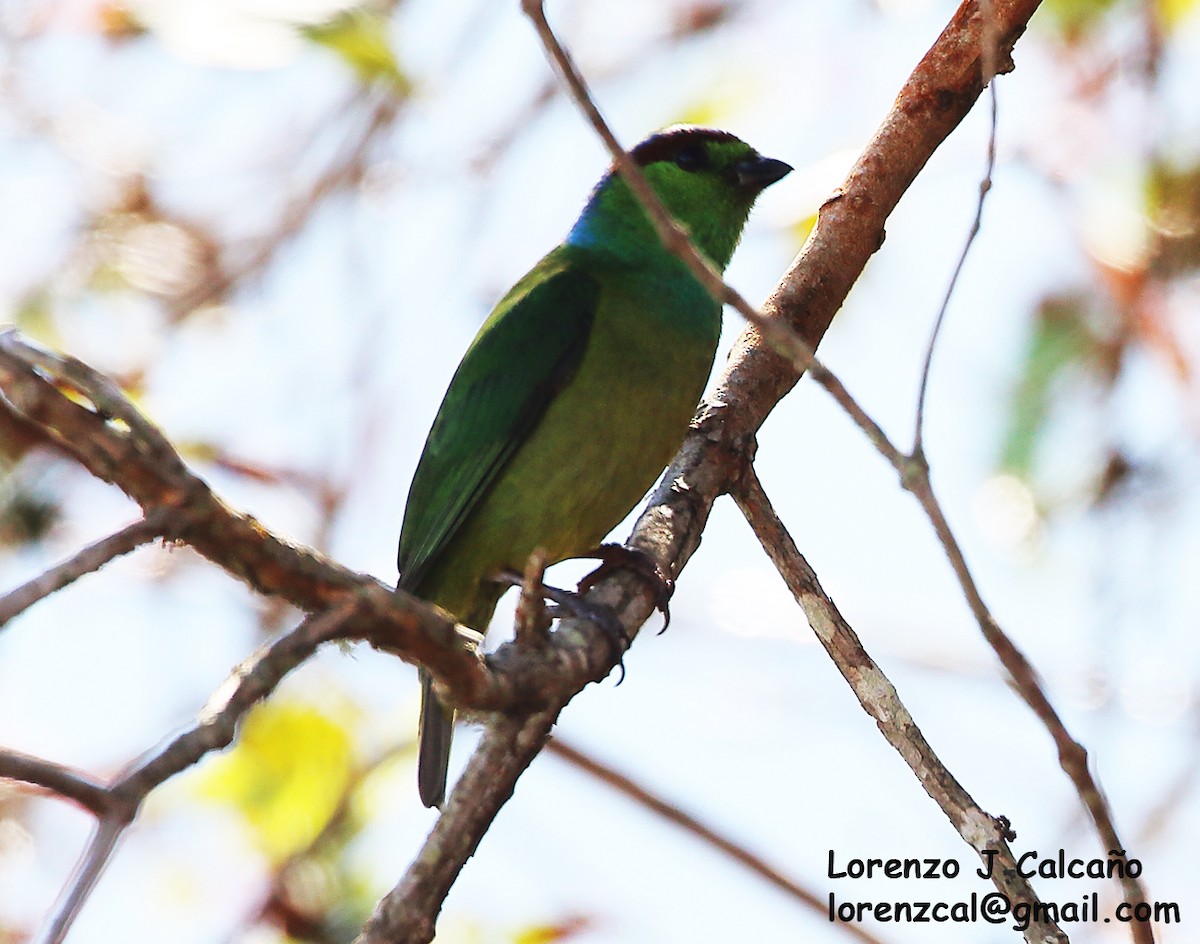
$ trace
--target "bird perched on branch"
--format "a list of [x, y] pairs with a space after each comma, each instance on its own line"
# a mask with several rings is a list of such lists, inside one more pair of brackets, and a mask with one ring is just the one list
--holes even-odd
[[[500, 300], [465, 354], [445, 394], [411, 484], [399, 544], [399, 587], [439, 606], [481, 637], [506, 586], [495, 578], [503, 572], [522, 572], [530, 553], [541, 547], [550, 563], [581, 556], [611, 557], [597, 546], [645, 494], [681, 444], [712, 367], [721, 327], [721, 308], [681, 262], [662, 246], [650, 219], [615, 167], [599, 182], [570, 233]], [[687, 228], [694, 245], [722, 272], [728, 264], [758, 193], [792, 170], [785, 162], [763, 157], [729, 132], [679, 126], [647, 137], [630, 154], [668, 211]], [[429, 676], [423, 672], [418, 785], [425, 806], [441, 806], [445, 791], [453, 715], [434, 694]]]

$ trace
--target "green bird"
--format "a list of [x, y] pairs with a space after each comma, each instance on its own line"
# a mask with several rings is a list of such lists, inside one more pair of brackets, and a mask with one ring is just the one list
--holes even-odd
[[[590, 554], [642, 498], [680, 446], [711, 371], [721, 328], [721, 309], [681, 261], [663, 248], [650, 220], [623, 178], [612, 168], [596, 187], [565, 241], [542, 258], [498, 303], [463, 356], [434, 421], [410, 488], [399, 543], [399, 587], [443, 608], [480, 640], [506, 587], [496, 575], [523, 571], [530, 553], [543, 548], [550, 563]], [[784, 162], [764, 157], [730, 133], [703, 128], [675, 127], [651, 135], [630, 152], [654, 191], [718, 270], [726, 268], [758, 193], [793, 169]], [[441, 806], [445, 792], [453, 715], [437, 698], [424, 671], [419, 736], [419, 792], [425, 806]]]

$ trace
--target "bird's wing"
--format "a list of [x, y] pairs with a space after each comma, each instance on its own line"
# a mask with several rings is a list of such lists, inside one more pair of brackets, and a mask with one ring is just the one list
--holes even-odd
[[561, 249], [547, 256], [501, 300], [467, 351], [447, 391], [430, 432], [409, 492], [398, 551], [401, 588], [413, 589], [502, 468], [534, 428], [559, 390], [571, 380], [582, 358], [599, 302], [600, 286], [596, 279], [572, 266]]

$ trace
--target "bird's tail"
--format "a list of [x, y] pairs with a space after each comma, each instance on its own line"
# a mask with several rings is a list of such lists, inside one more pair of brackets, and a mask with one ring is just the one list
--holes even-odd
[[421, 690], [421, 706], [418, 733], [418, 786], [421, 800], [426, 807], [441, 807], [445, 797], [450, 750], [453, 733], [454, 712], [443, 705], [434, 692], [430, 675], [423, 668], [420, 672]]

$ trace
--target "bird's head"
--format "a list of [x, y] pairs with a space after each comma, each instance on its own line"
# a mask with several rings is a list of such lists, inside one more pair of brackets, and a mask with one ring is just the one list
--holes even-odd
[[[793, 170], [785, 162], [761, 156], [755, 149], [728, 132], [691, 126], [676, 126], [654, 133], [629, 152], [669, 212], [688, 229], [694, 242], [720, 270], [729, 263], [753, 203], [762, 190]], [[646, 216], [627, 185], [613, 167], [597, 187], [571, 238], [575, 242], [612, 238], [658, 241]]]

